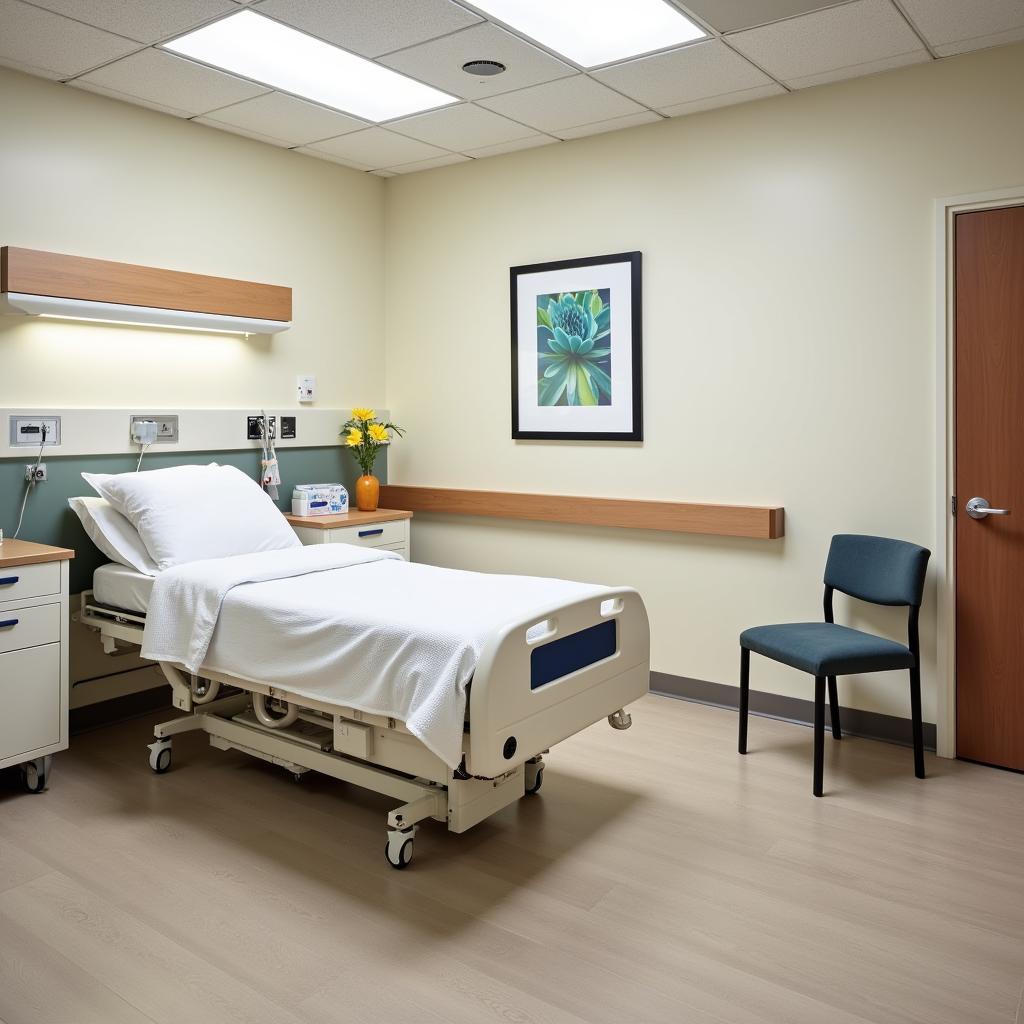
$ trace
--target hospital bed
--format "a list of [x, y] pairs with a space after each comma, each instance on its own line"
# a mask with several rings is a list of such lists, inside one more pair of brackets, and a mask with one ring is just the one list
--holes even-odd
[[[629, 588], [589, 588], [595, 592], [575, 599], [542, 602], [489, 633], [478, 655], [466, 693], [460, 757], [454, 765], [440, 756], [397, 717], [346, 704], [343, 685], [298, 687], [285, 670], [265, 679], [223, 655], [215, 668], [203, 663], [194, 673], [171, 661], [158, 662], [171, 688], [173, 707], [187, 713], [155, 726], [149, 757], [150, 769], [161, 774], [171, 767], [173, 736], [190, 731], [204, 731], [215, 748], [238, 750], [287, 769], [298, 780], [308, 771], [316, 771], [402, 801], [387, 817], [386, 857], [393, 867], [404, 868], [411, 861], [418, 824], [432, 818], [458, 834], [542, 786], [545, 754], [554, 745], [605, 717], [616, 730], [631, 726], [627, 705], [647, 692], [649, 683], [649, 628], [643, 601]], [[82, 593], [75, 619], [98, 633], [107, 654], [142, 646], [155, 578], [120, 564], [107, 564], [95, 571], [92, 589]], [[480, 576], [398, 562], [384, 570], [400, 585], [404, 574], [447, 573], [452, 587], [463, 585], [457, 577]], [[274, 622], [274, 608], [266, 608], [266, 623]], [[491, 577], [496, 586], [515, 577]], [[560, 581], [549, 581], [554, 594]]]

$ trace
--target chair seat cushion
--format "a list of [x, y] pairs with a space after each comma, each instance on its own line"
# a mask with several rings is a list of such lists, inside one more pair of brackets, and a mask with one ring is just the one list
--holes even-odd
[[825, 676], [911, 668], [914, 664], [914, 657], [909, 648], [894, 641], [837, 624], [820, 622], [769, 625], [750, 628], [742, 633], [740, 639], [741, 647], [816, 676]]

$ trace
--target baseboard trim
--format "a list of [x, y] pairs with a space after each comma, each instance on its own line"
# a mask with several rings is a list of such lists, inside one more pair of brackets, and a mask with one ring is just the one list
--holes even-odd
[[[651, 692], [680, 699], [736, 711], [739, 705], [739, 686], [719, 683], [651, 671]], [[913, 745], [910, 719], [841, 706], [841, 725], [844, 733], [906, 746]], [[751, 689], [750, 694], [750, 714], [772, 718], [810, 727], [813, 723], [814, 701], [765, 692]], [[936, 746], [936, 724], [925, 722], [923, 728], [925, 749], [934, 751]], [[826, 707], [826, 724], [830, 726], [831, 716]]]

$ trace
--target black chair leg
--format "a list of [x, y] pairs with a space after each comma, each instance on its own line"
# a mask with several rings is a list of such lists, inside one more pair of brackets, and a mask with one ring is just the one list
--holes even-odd
[[828, 697], [832, 734], [835, 739], [841, 739], [842, 735], [840, 721], [840, 711], [837, 687], [837, 681], [835, 676], [828, 676]]
[[738, 750], [740, 754], [747, 754], [747, 735], [749, 700], [749, 678], [750, 650], [741, 647], [740, 693]]
[[922, 716], [920, 670], [915, 667], [910, 669], [911, 705], [911, 712], [913, 736], [915, 776], [920, 779], [925, 779]]
[[826, 677], [815, 677], [814, 751], [814, 764], [813, 793], [815, 797], [821, 797], [823, 793], [824, 728], [825, 695], [826, 691]]

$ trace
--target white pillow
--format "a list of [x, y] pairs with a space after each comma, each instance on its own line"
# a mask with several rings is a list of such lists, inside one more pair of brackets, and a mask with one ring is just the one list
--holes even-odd
[[159, 571], [182, 563], [300, 546], [300, 542], [285, 518], [258, 484], [235, 467], [214, 465], [188, 465], [143, 472], [112, 475], [82, 473], [83, 478], [134, 525]]
[[90, 539], [101, 552], [114, 561], [132, 568], [146, 575], [156, 576], [157, 568], [137, 531], [132, 524], [105, 499], [90, 496], [69, 498], [69, 505], [78, 517]]

